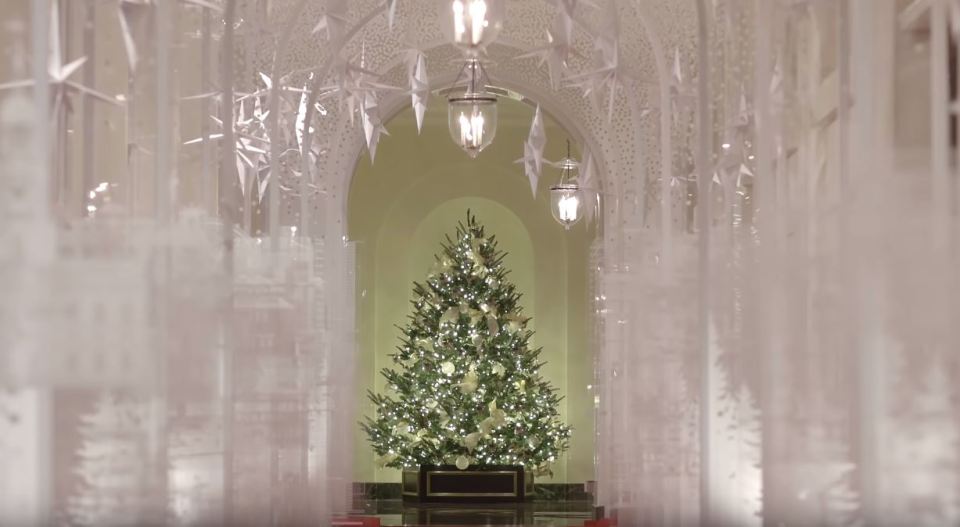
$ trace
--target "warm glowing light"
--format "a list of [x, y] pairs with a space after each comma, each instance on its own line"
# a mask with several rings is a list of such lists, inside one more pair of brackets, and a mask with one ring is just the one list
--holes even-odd
[[469, 0], [466, 9], [462, 0], [454, 0], [452, 5], [454, 25], [454, 39], [456, 43], [471, 46], [477, 46], [483, 41], [484, 31], [491, 25], [487, 17], [488, 7], [485, 0]]
[[475, 107], [469, 118], [465, 113], [461, 113], [459, 117], [460, 135], [460, 145], [472, 148], [479, 148], [483, 143], [485, 119], [479, 109]]
[[501, 0], [452, 0], [446, 16], [453, 18], [443, 24], [452, 31], [451, 37], [454, 44], [470, 51], [476, 51], [484, 47], [494, 40], [502, 25], [502, 9]]
[[564, 196], [559, 201], [558, 206], [558, 210], [561, 220], [565, 222], [572, 222], [577, 221], [580, 204], [579, 199], [575, 196]]
[[464, 19], [464, 6], [462, 1], [458, 0], [454, 0], [452, 6], [454, 17], [454, 33], [456, 42], [461, 42], [464, 34], [466, 31], [466, 23]]
[[482, 34], [488, 23], [485, 19], [487, 8], [486, 3], [482, 0], [476, 0], [470, 3], [471, 40], [473, 42], [480, 42], [482, 39]]
[[473, 98], [465, 97], [458, 97], [450, 99], [449, 105], [449, 129], [451, 137], [458, 145], [472, 157], [476, 157], [482, 150], [491, 144], [496, 132], [497, 117], [496, 110], [496, 99], [488, 97]]
[[551, 188], [551, 211], [556, 221], [568, 229], [575, 224], [581, 219], [583, 202], [579, 186], [574, 183], [563, 183]]
[[497, 97], [486, 91], [482, 67], [477, 59], [470, 59], [461, 72], [461, 77], [465, 74], [468, 80], [465, 92], [452, 94], [448, 99], [448, 125], [451, 138], [472, 157], [476, 157], [482, 150], [491, 144], [496, 133], [497, 123]]

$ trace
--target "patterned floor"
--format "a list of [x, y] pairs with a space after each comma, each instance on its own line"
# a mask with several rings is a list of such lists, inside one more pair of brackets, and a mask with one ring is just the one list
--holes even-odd
[[497, 526], [582, 527], [585, 521], [592, 518], [592, 505], [586, 501], [566, 501], [532, 502], [520, 504], [459, 506], [454, 504], [444, 505], [415, 505], [405, 504], [400, 500], [378, 500], [365, 503], [363, 515], [379, 518], [383, 527], [392, 526], [459, 526], [482, 525]]

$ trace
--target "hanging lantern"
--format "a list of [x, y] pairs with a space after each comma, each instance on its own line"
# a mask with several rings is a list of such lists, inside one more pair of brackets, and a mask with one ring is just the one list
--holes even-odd
[[465, 92], [451, 91], [448, 101], [448, 125], [450, 134], [455, 143], [472, 158], [476, 158], [482, 150], [491, 144], [495, 136], [497, 128], [497, 97], [487, 91], [484, 80], [486, 76], [481, 64], [476, 58], [471, 58], [466, 63], [456, 81], [455, 86], [465, 74], [468, 80]]
[[556, 221], [568, 229], [581, 219], [584, 203], [583, 194], [576, 180], [576, 175], [579, 170], [579, 163], [573, 159], [570, 153], [570, 145], [568, 140], [566, 158], [560, 161], [561, 177], [557, 185], [550, 188], [551, 198], [551, 212]]
[[451, 42], [462, 49], [471, 56], [477, 56], [488, 45], [495, 40], [501, 29], [504, 17], [504, 0], [446, 0], [441, 3], [441, 21], [444, 32]]
[[579, 186], [575, 183], [570, 183], [566, 184], [559, 184], [551, 188], [551, 207], [552, 213], [556, 221], [568, 229], [580, 220], [583, 204], [582, 194]]

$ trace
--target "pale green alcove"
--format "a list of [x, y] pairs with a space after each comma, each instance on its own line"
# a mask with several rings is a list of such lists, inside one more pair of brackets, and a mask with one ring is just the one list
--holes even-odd
[[[593, 478], [593, 394], [587, 388], [593, 381], [593, 352], [588, 348], [590, 323], [587, 295], [587, 253], [593, 230], [581, 224], [566, 232], [550, 216], [548, 187], [560, 177], [557, 171], [546, 167], [535, 200], [520, 165], [513, 163], [520, 155], [534, 110], [523, 103], [503, 99], [500, 104], [501, 119], [495, 142], [476, 159], [470, 159], [453, 144], [447, 132], [445, 104], [434, 100], [427, 112], [422, 132], [418, 135], [412, 110], [404, 110], [387, 124], [390, 135], [382, 138], [374, 165], [363, 154], [352, 180], [348, 202], [348, 227], [350, 240], [357, 242], [358, 316], [358, 378], [359, 416], [373, 415], [373, 409], [366, 397], [367, 390], [382, 392], [385, 384], [379, 370], [393, 365], [389, 357], [399, 342], [400, 330], [410, 312], [413, 281], [423, 281], [445, 234], [451, 234], [470, 208], [509, 254], [504, 263], [511, 271], [510, 278], [524, 295], [521, 302], [527, 314], [533, 316], [534, 344], [543, 347], [544, 375], [564, 397], [561, 407], [562, 416], [574, 429], [570, 450], [556, 464], [554, 482], [580, 483]], [[399, 481], [398, 470], [378, 468], [363, 432], [357, 426], [354, 481]], [[548, 117], [545, 122], [549, 139], [546, 155], [549, 160], [564, 156], [567, 133]]]

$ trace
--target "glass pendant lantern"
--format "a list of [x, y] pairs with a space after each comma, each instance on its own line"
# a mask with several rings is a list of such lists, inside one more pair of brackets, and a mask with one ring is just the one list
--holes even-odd
[[576, 180], [576, 175], [579, 170], [579, 163], [573, 159], [570, 153], [570, 145], [568, 140], [567, 147], [567, 156], [560, 161], [561, 175], [560, 181], [554, 186], [550, 188], [551, 198], [551, 212], [555, 220], [568, 230], [581, 219], [584, 205], [583, 194]]
[[495, 40], [503, 25], [505, 0], [446, 0], [441, 2], [440, 18], [444, 33], [453, 44], [462, 49], [470, 56], [474, 57], [481, 53], [485, 47]]
[[470, 58], [464, 66], [455, 84], [466, 74], [468, 78], [465, 92], [452, 91], [448, 98], [448, 128], [453, 141], [472, 158], [476, 158], [482, 150], [491, 144], [495, 136], [497, 128], [497, 97], [486, 90], [484, 69], [477, 58]]

